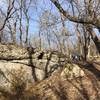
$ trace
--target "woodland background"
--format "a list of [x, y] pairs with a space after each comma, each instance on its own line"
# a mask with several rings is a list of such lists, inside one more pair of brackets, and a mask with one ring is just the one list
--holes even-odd
[[0, 84], [1, 82], [0, 89], [0, 100], [99, 100], [100, 98], [100, 0], [0, 0]]

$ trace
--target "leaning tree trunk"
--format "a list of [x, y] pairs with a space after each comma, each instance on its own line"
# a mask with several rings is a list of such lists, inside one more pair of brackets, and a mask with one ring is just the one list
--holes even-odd
[[90, 34], [93, 41], [100, 55], [100, 40], [97, 36], [96, 34], [93, 30], [92, 26], [88, 26], [87, 31], [88, 29], [89, 34]]

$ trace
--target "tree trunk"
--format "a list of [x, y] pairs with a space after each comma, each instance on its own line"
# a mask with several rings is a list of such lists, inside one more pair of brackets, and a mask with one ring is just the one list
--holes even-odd
[[29, 19], [27, 15], [28, 14], [25, 14], [26, 18], [26, 38], [25, 42], [26, 48], [28, 45], [28, 38], [29, 26]]
[[13, 35], [13, 43], [16, 44], [16, 21], [14, 24]]
[[19, 27], [20, 31], [20, 46], [22, 46], [22, 26], [21, 17], [20, 19], [20, 29]]
[[88, 28], [89, 34], [90, 34], [93, 41], [100, 55], [100, 41], [96, 34], [93, 30], [92, 26], [88, 26]]

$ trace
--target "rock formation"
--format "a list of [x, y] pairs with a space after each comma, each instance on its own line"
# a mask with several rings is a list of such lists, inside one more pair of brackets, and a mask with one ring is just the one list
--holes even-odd
[[[81, 63], [77, 64], [69, 62], [66, 56], [58, 52], [54, 51], [49, 51], [43, 50], [45, 51], [40, 51], [36, 49], [29, 47], [31, 48], [24, 48], [16, 46], [9, 44], [6, 45], [0, 44], [0, 100], [100, 100], [100, 74], [99, 65], [95, 68], [99, 67], [98, 68], [97, 70], [96, 68], [93, 74], [91, 67], [92, 69], [93, 64], [87, 65], [89, 64], [82, 65]], [[90, 69], [91, 71], [87, 70]]]

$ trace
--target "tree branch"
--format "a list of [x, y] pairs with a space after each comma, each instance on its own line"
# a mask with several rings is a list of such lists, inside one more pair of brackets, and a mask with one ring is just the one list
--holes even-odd
[[99, 29], [100, 29], [100, 20], [98, 19], [93, 20], [92, 18], [78, 18], [77, 16], [73, 16], [68, 13], [68, 12], [64, 10], [58, 0], [50, 0], [58, 9], [60, 13], [62, 13], [64, 17], [68, 18], [69, 20], [77, 23], [85, 24], [89, 24], [93, 25]]

